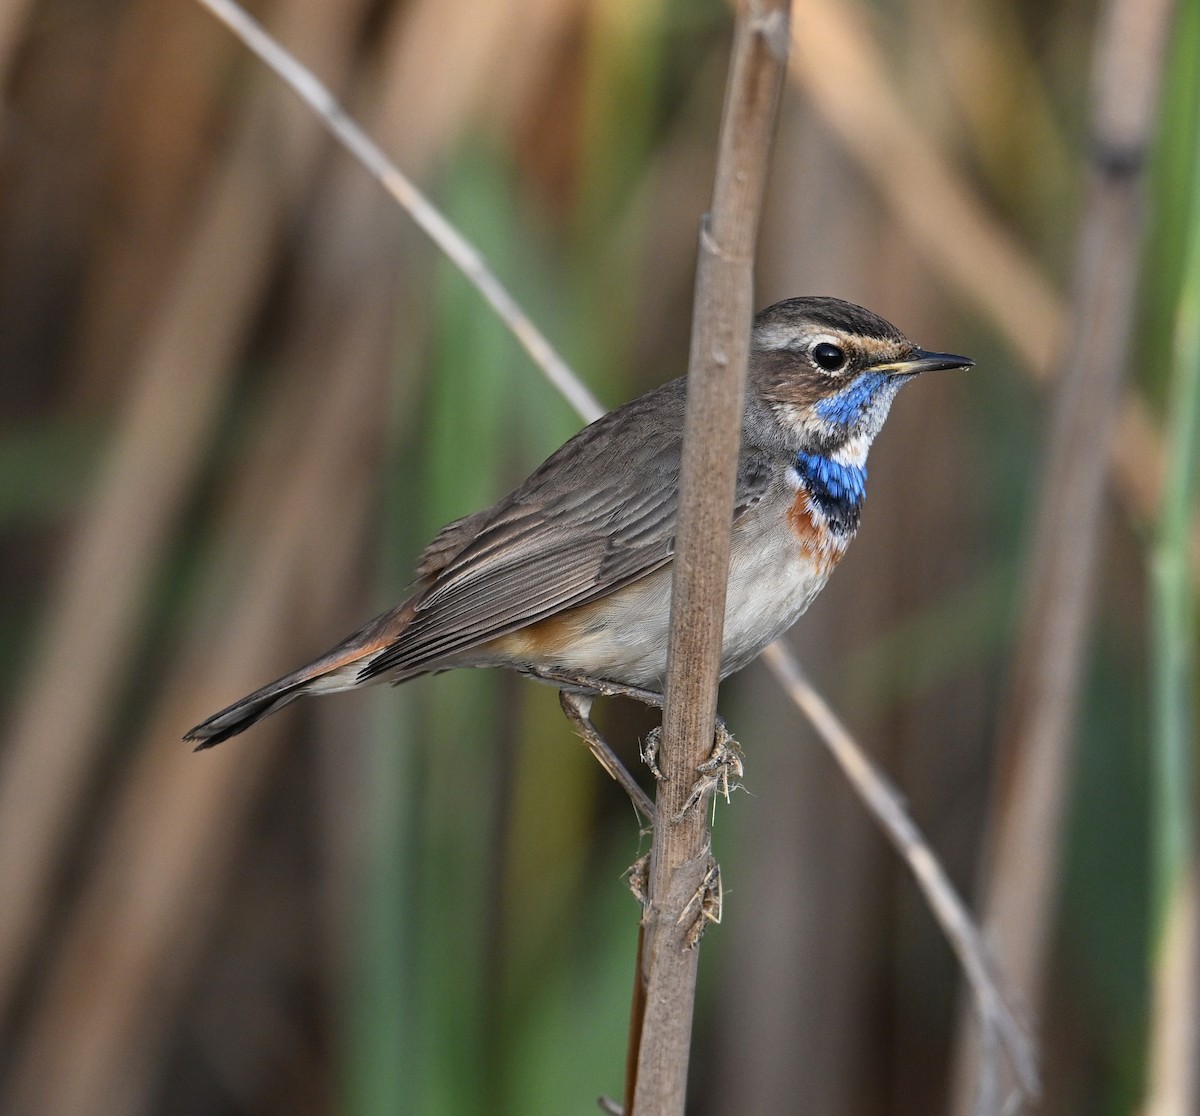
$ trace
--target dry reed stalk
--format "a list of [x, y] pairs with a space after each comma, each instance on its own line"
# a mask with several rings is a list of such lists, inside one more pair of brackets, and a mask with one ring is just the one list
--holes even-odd
[[[181, 260], [131, 378], [131, 387], [95, 495], [70, 545], [53, 594], [37, 660], [13, 716], [13, 725], [0, 758], [0, 844], [23, 852], [0, 862], [0, 1019], [4, 1015], [51, 897], [66, 836], [98, 762], [110, 714], [138, 638], [145, 598], [179, 510], [198, 472], [244, 337], [266, 281], [282, 221], [303, 190], [319, 151], [320, 131], [306, 114], [280, 102], [268, 79], [255, 95], [209, 193], [199, 204], [196, 231]], [[311, 22], [311, 6], [296, 0], [282, 17], [332, 70], [344, 63], [352, 23], [323, 8], [329, 23]], [[281, 134], [289, 139], [269, 165], [276, 175], [264, 174], [263, 145], [277, 145]]]
[[889, 59], [857, 5], [840, 0], [812, 0], [803, 23], [797, 26], [794, 37], [791, 75], [859, 166], [920, 253], [1001, 333], [1035, 375], [1045, 375], [1061, 331], [1061, 300], [1028, 252], [985, 209], [975, 192], [930, 136], [904, 108], [905, 99], [888, 79]]
[[[1072, 747], [1085, 660], [1095, 574], [1103, 529], [1107, 468], [1130, 341], [1143, 226], [1144, 170], [1154, 129], [1155, 110], [1172, 7], [1170, 0], [1112, 0], [1101, 8], [1093, 72], [1092, 161], [1077, 249], [1071, 326], [1054, 391], [1054, 404], [1032, 551], [1027, 574], [1022, 625], [1013, 658], [1013, 677], [1000, 740], [998, 772], [989, 819], [985, 908], [990, 939], [1015, 988], [1037, 1019], [1041, 1002], [1054, 901], [1061, 831], [1069, 790]], [[956, 1112], [998, 1110], [1005, 1087], [980, 1072], [975, 1029], [962, 1028], [956, 1071]]]
[[12, 66], [27, 28], [32, 0], [7, 0], [6, 4], [0, 5], [0, 88], [6, 88]]
[[[746, 785], [755, 798], [740, 801], [736, 816], [717, 820], [739, 859], [723, 865], [735, 874], [731, 916], [721, 928], [719, 949], [736, 963], [720, 967], [720, 1011], [705, 1042], [714, 1054], [704, 1071], [714, 1090], [706, 1099], [717, 1112], [792, 1112], [800, 1097], [806, 1112], [854, 1113], [865, 1107], [882, 1070], [874, 1069], [879, 1036], [863, 1030], [863, 1012], [890, 988], [883, 958], [904, 945], [889, 934], [899, 871], [849, 784], [813, 741], [811, 723], [768, 672], [771, 663], [764, 657], [765, 670], [750, 668], [722, 689], [721, 704], [753, 747]], [[795, 292], [833, 292], [870, 307], [919, 336], [938, 336], [924, 327], [929, 289], [911, 271], [900, 289], [892, 282], [889, 243], [904, 246], [868, 184], [794, 85], [785, 94], [757, 269], [761, 305]], [[902, 397], [872, 455], [870, 507], [849, 559], [785, 641], [806, 665], [843, 694], [859, 691], [854, 681], [832, 668], [845, 648], [872, 638], [896, 611], [896, 580], [915, 557], [892, 533], [892, 500], [883, 489], [901, 484], [907, 494], [914, 469], [946, 467], [946, 446], [911, 460], [905, 453], [919, 400]], [[906, 714], [875, 724], [844, 703], [842, 712], [865, 733], [859, 743], [893, 771], [908, 758], [902, 734], [909, 734]], [[922, 389], [926, 405], [949, 405], [948, 381]], [[889, 1000], [898, 1031], [907, 1021], [899, 1002]], [[880, 461], [887, 453], [901, 474]], [[911, 519], [902, 538], [914, 538]]]
[[[520, 114], [540, 92], [548, 68], [554, 61], [555, 45], [568, 37], [590, 0], [519, 0], [519, 4], [498, 4], [491, 0], [467, 0], [449, 5], [442, 0], [417, 0], [409, 6], [385, 49], [380, 70], [397, 78], [385, 92], [379, 119], [400, 124], [405, 166], [418, 171], [445, 153], [445, 138], [459, 133], [467, 120], [487, 120], [502, 123]], [[372, 127], [367, 130], [375, 136], [391, 132]], [[444, 64], [452, 51], [454, 66]]]
[[702, 221], [685, 417], [662, 734], [662, 764], [638, 959], [642, 1015], [630, 1024], [639, 1047], [634, 1079], [627, 1087], [627, 1111], [643, 1116], [684, 1112], [698, 959], [698, 938], [712, 897], [719, 904], [719, 885], [711, 882], [714, 867], [705, 798], [689, 807], [688, 798], [700, 767], [712, 749], [730, 549], [730, 535], [754, 297], [753, 267], [779, 99], [786, 67], [790, 9], [788, 2], [748, 2], [738, 9], [710, 215]]
[[1195, 858], [1181, 873], [1176, 892], [1171, 895], [1161, 930], [1159, 946], [1161, 957], [1154, 974], [1146, 1089], [1141, 1116], [1177, 1116], [1196, 1112], [1200, 1099], [1200, 1032], [1197, 1017], [1197, 999], [1200, 994], [1200, 900]]
[[[304, 374], [304, 436], [294, 437], [290, 458], [279, 459], [269, 438], [250, 471], [272, 477], [275, 498], [264, 507], [254, 494], [242, 494], [215, 582], [219, 586], [242, 561], [244, 536], [253, 529], [260, 546], [244, 578], [244, 599], [231, 605], [224, 624], [202, 624], [153, 714], [100, 842], [95, 862], [37, 1004], [2, 1109], [15, 1114], [55, 1113], [61, 1116], [147, 1111], [172, 1019], [238, 856], [244, 823], [277, 756], [287, 722], [272, 726], [256, 740], [199, 757], [178, 742], [179, 728], [246, 687], [246, 680], [271, 674], [289, 654], [283, 641], [297, 630], [316, 641], [345, 596], [369, 518], [373, 458], [362, 450], [383, 440], [382, 367], [377, 339], [373, 353], [348, 353], [332, 379], [324, 362], [312, 361]], [[318, 582], [305, 576], [307, 540], [321, 537], [326, 576]], [[291, 379], [279, 383], [281, 398], [297, 391]]]
[[107, 58], [103, 97], [98, 113], [104, 195], [111, 200], [94, 216], [73, 333], [70, 405], [119, 408], [126, 390], [129, 369], [140, 355], [193, 228], [196, 208], [211, 185], [213, 136], [220, 134], [225, 110], [222, 85], [236, 47], [200, 13], [148, 0], [133, 0], [122, 13], [111, 56]]

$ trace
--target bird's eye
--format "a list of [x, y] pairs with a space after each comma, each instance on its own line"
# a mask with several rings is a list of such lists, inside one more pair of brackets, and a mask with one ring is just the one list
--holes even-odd
[[844, 365], [846, 358], [844, 351], [838, 346], [829, 342], [819, 342], [812, 350], [812, 356], [816, 364], [825, 371], [834, 372]]

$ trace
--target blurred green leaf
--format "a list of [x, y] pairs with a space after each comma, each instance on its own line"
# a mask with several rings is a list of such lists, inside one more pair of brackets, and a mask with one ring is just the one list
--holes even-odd
[[76, 510], [89, 498], [92, 479], [101, 458], [105, 425], [96, 415], [54, 414], [45, 419], [10, 428], [0, 438], [0, 527], [10, 527], [23, 521], [36, 521]]

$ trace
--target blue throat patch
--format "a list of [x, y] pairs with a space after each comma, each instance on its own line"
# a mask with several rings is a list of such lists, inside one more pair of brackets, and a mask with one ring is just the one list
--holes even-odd
[[835, 425], [848, 427], [858, 422], [866, 409], [872, 405], [884, 390], [894, 395], [900, 384], [894, 377], [882, 372], [865, 372], [859, 375], [840, 392], [819, 401], [815, 408], [817, 415], [825, 421]]
[[813, 500], [826, 517], [831, 528], [843, 534], [857, 529], [862, 504], [865, 499], [867, 472], [864, 466], [839, 464], [827, 457], [800, 451], [796, 457], [796, 471]]

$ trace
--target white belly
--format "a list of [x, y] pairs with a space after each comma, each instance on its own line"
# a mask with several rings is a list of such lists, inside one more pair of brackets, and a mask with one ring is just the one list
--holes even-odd
[[[745, 666], [768, 644], [792, 626], [827, 582], [832, 562], [816, 561], [799, 547], [796, 539], [784, 524], [757, 539], [754, 547], [744, 537], [732, 561], [727, 595], [721, 666], [722, 678]], [[585, 630], [555, 659], [562, 670], [660, 691], [665, 677], [669, 622], [670, 570], [668, 566], [621, 590], [593, 613]]]

